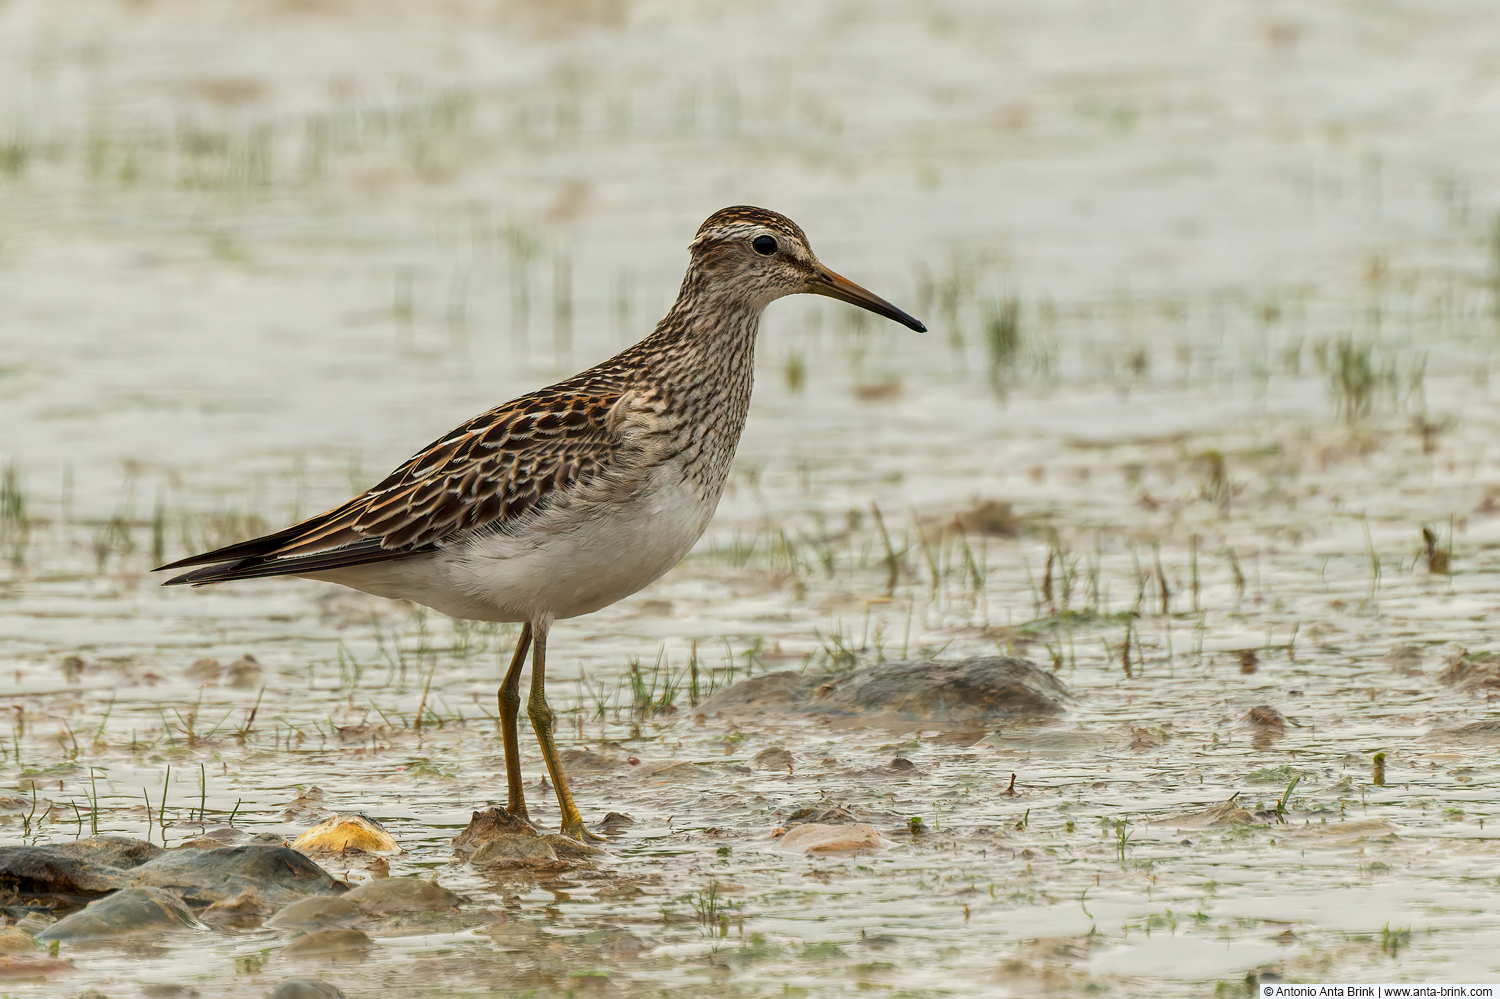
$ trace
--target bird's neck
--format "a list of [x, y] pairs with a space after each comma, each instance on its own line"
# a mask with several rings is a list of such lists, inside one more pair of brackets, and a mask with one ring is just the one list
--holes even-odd
[[731, 380], [748, 386], [754, 359], [754, 348], [764, 302], [748, 300], [734, 288], [702, 280], [695, 269], [690, 269], [684, 280], [678, 298], [647, 341], [651, 346], [658, 375], [667, 383], [683, 379], [695, 382], [705, 378]]

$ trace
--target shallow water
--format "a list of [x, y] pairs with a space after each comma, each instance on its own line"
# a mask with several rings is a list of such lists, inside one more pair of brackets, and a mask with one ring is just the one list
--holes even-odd
[[[1495, 741], [1444, 733], [1493, 715], [1492, 694], [1439, 681], [1457, 647], [1489, 652], [1500, 539], [1492, 369], [1497, 330], [1494, 14], [1486, 4], [1060, 4], [760, 5], [754, 13], [647, 3], [448, 5], [440, 14], [332, 2], [218, 6], [162, 1], [140, 5], [9, 3], [0, 15], [0, 458], [14, 471], [0, 503], [0, 688], [7, 694], [0, 829], [6, 841], [68, 839], [94, 828], [180, 843], [203, 822], [297, 834], [330, 809], [366, 810], [404, 846], [390, 873], [422, 873], [543, 933], [514, 948], [460, 921], [379, 942], [366, 961], [323, 966], [282, 956], [285, 935], [263, 928], [70, 951], [73, 973], [9, 988], [16, 995], [138, 994], [140, 983], [181, 983], [206, 995], [261, 996], [282, 977], [323, 976], [349, 993], [846, 995], [1239, 994], [1252, 973], [1301, 980], [1495, 981], [1500, 975]], [[472, 627], [311, 582], [267, 581], [189, 592], [159, 589], [151, 565], [327, 508], [469, 415], [604, 356], [647, 331], [675, 292], [691, 231], [714, 208], [759, 202], [797, 218], [826, 263], [929, 321], [926, 339], [824, 301], [782, 301], [765, 318], [756, 400], [730, 491], [700, 547], [658, 585], [553, 634], [551, 691], [568, 748], [593, 748], [604, 762], [574, 775], [585, 817], [634, 816], [595, 871], [495, 879], [452, 862], [449, 838], [504, 790], [493, 694], [514, 630]], [[998, 648], [1053, 665], [1080, 697], [1062, 723], [965, 735], [695, 719], [688, 663], [698, 661], [701, 693], [766, 668], [828, 670], [883, 659], [994, 654]], [[772, 832], [796, 805], [822, 800], [866, 810], [890, 844], [873, 855], [808, 859], [778, 852]], [[1200, 828], [1185, 817], [1229, 800], [1266, 811], [1298, 776], [1282, 821]], [[942, 530], [986, 500], [1012, 504], [1019, 536]], [[265, 673], [239, 690], [193, 664], [250, 653]], [[623, 926], [655, 945], [624, 958], [587, 934]], [[1260, 740], [1245, 715], [1265, 703], [1287, 717], [1284, 735]], [[1452, 555], [1452, 574], [1428, 572], [1422, 526]], [[793, 753], [790, 774], [750, 766], [770, 746]], [[532, 788], [533, 815], [554, 816], [545, 790]], [[1017, 342], [998, 318], [1017, 299]]]

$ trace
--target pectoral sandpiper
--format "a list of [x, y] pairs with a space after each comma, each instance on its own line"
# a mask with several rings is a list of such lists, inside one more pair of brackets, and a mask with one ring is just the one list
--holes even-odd
[[529, 822], [522, 785], [517, 727], [520, 673], [531, 648], [532, 678], [527, 710], [558, 798], [562, 832], [580, 839], [601, 838], [587, 829], [572, 796], [554, 741], [554, 716], [545, 696], [546, 642], [554, 620], [591, 613], [646, 586], [678, 562], [705, 530], [720, 498], [749, 407], [758, 319], [770, 301], [796, 293], [815, 293], [853, 304], [925, 333], [918, 320], [818, 263], [798, 225], [774, 211], [741, 206], [715, 212], [698, 230], [678, 299], [653, 333], [613, 357], [575, 376], [491, 409], [424, 448], [373, 488], [332, 510], [278, 532], [171, 563], [162, 569], [203, 566], [168, 580], [166, 586], [288, 575], [335, 582], [384, 597], [407, 599], [459, 618], [523, 624], [498, 696], [508, 784], [507, 812]]

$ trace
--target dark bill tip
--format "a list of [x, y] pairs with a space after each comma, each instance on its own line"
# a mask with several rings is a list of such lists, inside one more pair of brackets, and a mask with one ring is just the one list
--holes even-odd
[[809, 282], [806, 291], [855, 305], [902, 324], [919, 333], [927, 333], [927, 327], [921, 322], [889, 302], [827, 268], [820, 268], [818, 274]]

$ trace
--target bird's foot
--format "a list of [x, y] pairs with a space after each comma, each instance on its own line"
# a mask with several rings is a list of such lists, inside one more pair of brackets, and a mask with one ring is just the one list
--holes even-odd
[[563, 823], [560, 830], [560, 834], [582, 842], [606, 843], [611, 841], [608, 837], [588, 829], [581, 818], [572, 821]]
[[536, 825], [531, 819], [527, 808], [524, 803], [514, 805], [507, 805], [505, 811], [510, 817], [517, 820], [536, 830]]

